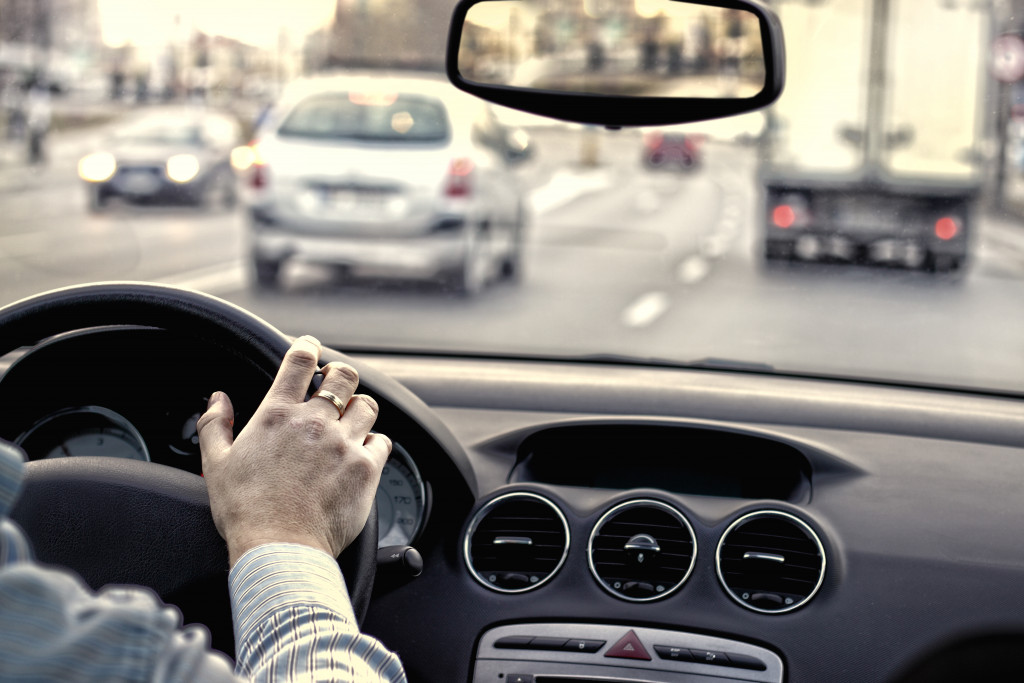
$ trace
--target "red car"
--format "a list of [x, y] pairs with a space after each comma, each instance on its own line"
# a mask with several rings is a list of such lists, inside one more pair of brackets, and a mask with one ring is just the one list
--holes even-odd
[[675, 132], [671, 133], [659, 130], [648, 133], [644, 136], [643, 162], [645, 167], [649, 169], [675, 168], [681, 170], [692, 170], [697, 168], [701, 165], [703, 136], [686, 133]]

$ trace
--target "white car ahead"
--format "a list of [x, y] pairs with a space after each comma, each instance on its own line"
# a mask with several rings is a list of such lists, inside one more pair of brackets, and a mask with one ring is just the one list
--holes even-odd
[[454, 89], [447, 81], [423, 76], [325, 77], [295, 83], [262, 122], [253, 149], [249, 201], [253, 269], [256, 285], [265, 288], [278, 286], [282, 265], [289, 260], [337, 266], [351, 273], [442, 279], [458, 290], [472, 295], [498, 277], [513, 278], [520, 272], [524, 222], [523, 197], [513, 167], [530, 153], [525, 132], [500, 123], [489, 106]]

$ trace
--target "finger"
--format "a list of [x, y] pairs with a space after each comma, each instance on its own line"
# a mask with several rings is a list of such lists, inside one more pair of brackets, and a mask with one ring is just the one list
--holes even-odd
[[350, 439], [363, 442], [376, 421], [379, 409], [375, 400], [368, 396], [360, 394], [352, 397], [347, 406], [341, 419], [341, 425], [345, 436]]
[[276, 377], [268, 394], [268, 398], [274, 398], [294, 403], [302, 402], [317, 366], [321, 350], [321, 345], [316, 339], [310, 336], [303, 336], [296, 339], [286, 353]]
[[234, 413], [233, 406], [228, 396], [222, 392], [215, 392], [209, 399], [207, 411], [197, 420], [197, 430], [199, 438], [203, 472], [215, 466], [226, 454], [233, 442], [233, 435]]
[[357, 371], [350, 365], [340, 362], [332, 362], [325, 365], [323, 369], [323, 380], [319, 389], [329, 391], [339, 397], [346, 405], [354, 394], [359, 383], [359, 376]]
[[385, 435], [377, 433], [371, 433], [365, 438], [364, 445], [374, 458], [378, 465], [378, 469], [383, 468], [392, 450], [392, 441]]

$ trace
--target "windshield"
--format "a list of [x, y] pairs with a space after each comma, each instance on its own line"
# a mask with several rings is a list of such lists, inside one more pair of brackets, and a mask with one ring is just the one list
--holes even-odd
[[280, 136], [332, 140], [422, 141], [429, 142], [445, 140], [448, 132], [447, 121], [442, 103], [413, 96], [388, 93], [349, 93], [310, 96], [294, 107], [277, 130]]
[[192, 124], [177, 122], [170, 120], [155, 119], [142, 121], [133, 125], [126, 126], [123, 130], [115, 130], [114, 139], [118, 144], [143, 146], [148, 145], [179, 146], [184, 145], [196, 145], [201, 142], [202, 134], [200, 128]]
[[[248, 308], [289, 334], [311, 334], [340, 349], [676, 363], [1019, 393], [1024, 391], [1024, 55], [1022, 0], [847, 0], [770, 2], [786, 33], [787, 73], [783, 96], [768, 109], [729, 119], [660, 128], [609, 130], [530, 116], [458, 94], [442, 75], [451, 0], [415, 2], [176, 0], [65, 0], [46, 5], [0, 2], [0, 302], [59, 287], [93, 281], [140, 280], [200, 289]], [[734, 21], [694, 18], [683, 31], [642, 0], [578, 1], [520, 19], [495, 13], [466, 31], [477, 51], [472, 71], [482, 80], [502, 77], [512, 63], [572, 64], [592, 82], [612, 79], [628, 92], [633, 81], [761, 82], [754, 58], [761, 38]], [[180, 123], [190, 116], [227, 116], [238, 138], [211, 155], [152, 152], [149, 142], [190, 142], [198, 133]]]

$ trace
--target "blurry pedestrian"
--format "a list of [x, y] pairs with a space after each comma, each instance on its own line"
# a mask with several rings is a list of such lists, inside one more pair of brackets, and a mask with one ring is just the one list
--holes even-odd
[[45, 158], [45, 138], [50, 128], [52, 115], [49, 90], [41, 80], [35, 78], [29, 89], [26, 106], [26, 122], [29, 146], [28, 159], [30, 164], [40, 164]]

